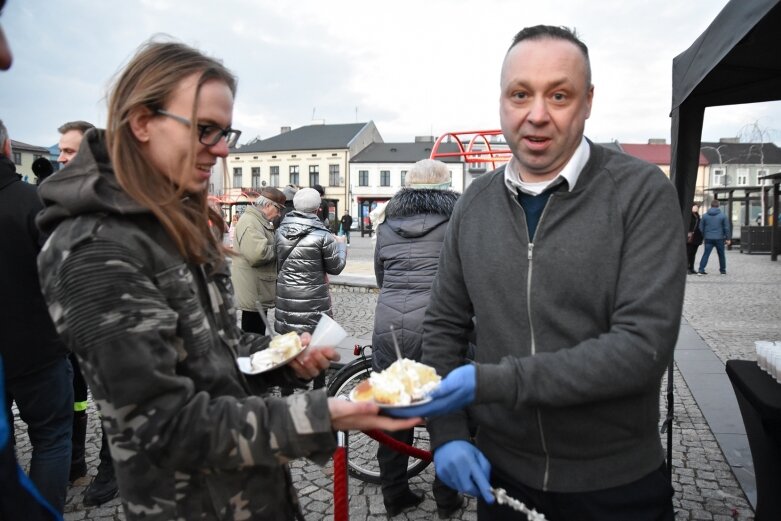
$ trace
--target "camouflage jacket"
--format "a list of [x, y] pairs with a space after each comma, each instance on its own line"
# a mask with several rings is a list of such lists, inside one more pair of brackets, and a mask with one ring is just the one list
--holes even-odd
[[324, 464], [336, 448], [324, 392], [297, 394], [284, 399], [257, 395], [269, 385], [296, 380], [288, 368], [249, 378], [237, 369], [236, 358], [266, 346], [267, 338], [240, 332], [237, 324], [227, 264], [194, 266], [185, 263], [154, 216], [131, 200], [116, 183], [100, 134], [89, 131], [76, 159], [40, 186], [46, 208], [38, 215], [38, 226], [52, 233], [38, 258], [42, 287], [58, 332], [78, 357], [100, 412], [108, 439], [127, 520], [288, 520], [301, 517], [286, 460], [303, 456]]

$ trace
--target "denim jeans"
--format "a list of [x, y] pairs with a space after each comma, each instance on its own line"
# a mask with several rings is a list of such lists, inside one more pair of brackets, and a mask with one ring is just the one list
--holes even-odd
[[725, 243], [724, 239], [704, 239], [704, 252], [700, 262], [699, 269], [700, 274], [704, 272], [708, 262], [708, 260], [713, 248], [715, 247], [717, 251], [719, 262], [719, 268], [721, 273], [726, 273]]
[[[66, 496], [71, 458], [71, 436], [73, 416], [73, 374], [71, 363], [64, 357], [55, 363], [31, 375], [6, 382], [6, 406], [9, 411], [12, 400], [16, 402], [21, 420], [27, 425], [29, 438], [32, 446], [32, 456], [30, 464], [29, 476], [44, 498], [59, 512], [63, 512]], [[10, 413], [9, 422], [13, 423]]]

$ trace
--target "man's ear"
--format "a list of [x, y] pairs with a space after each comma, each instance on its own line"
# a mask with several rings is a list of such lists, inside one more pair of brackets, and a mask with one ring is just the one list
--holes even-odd
[[1, 151], [5, 157], [11, 159], [12, 157], [12, 153], [11, 142], [10, 138], [7, 138], [3, 144], [2, 151]]
[[137, 140], [144, 143], [149, 141], [150, 137], [150, 133], [149, 126], [154, 117], [154, 113], [147, 107], [138, 107], [132, 110], [128, 118], [131, 130]]

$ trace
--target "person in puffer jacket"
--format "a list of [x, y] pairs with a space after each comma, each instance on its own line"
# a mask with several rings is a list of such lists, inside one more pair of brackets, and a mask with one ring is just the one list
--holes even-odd
[[[420, 361], [423, 329], [422, 325], [449, 220], [458, 197], [457, 193], [450, 190], [450, 173], [446, 164], [440, 161], [425, 159], [414, 164], [406, 178], [408, 187], [402, 189], [384, 206], [384, 220], [377, 226], [374, 262], [375, 273], [380, 292], [376, 308], [372, 347], [373, 371], [383, 371], [396, 360], [392, 326], [403, 357]], [[424, 496], [409, 489], [407, 474], [408, 457], [380, 443], [377, 454], [380, 470], [380, 479], [386, 512], [391, 517], [422, 502]], [[462, 506], [463, 498], [435, 477], [433, 490], [440, 517], [448, 517]], [[388, 434], [405, 443], [412, 444], [413, 429]]]
[[323, 312], [333, 317], [332, 304], [329, 291], [327, 276], [340, 274], [346, 265], [346, 246], [344, 237], [335, 237], [315, 214], [320, 204], [320, 195], [315, 189], [303, 188], [296, 193], [293, 200], [295, 210], [286, 215], [276, 233], [276, 248], [278, 268], [275, 321], [275, 330], [282, 334], [292, 331], [301, 332], [313, 332]]

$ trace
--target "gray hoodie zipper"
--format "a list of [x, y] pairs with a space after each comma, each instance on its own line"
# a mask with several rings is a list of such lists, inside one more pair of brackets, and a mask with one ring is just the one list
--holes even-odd
[[[533, 357], [536, 353], [536, 345], [533, 324], [531, 314], [532, 301], [531, 300], [531, 287], [533, 267], [533, 254], [534, 244], [528, 234], [528, 226], [527, 228], [527, 237], [528, 241], [527, 258], [528, 262], [527, 281], [527, 315], [531, 339], [531, 354]], [[536, 414], [542, 449], [545, 456], [545, 467], [542, 490], [547, 492], [547, 487], [549, 476], [549, 472], [550, 458], [546, 443], [543, 429], [540, 409], [537, 408]], [[543, 210], [537, 225], [538, 231], [544, 219], [545, 213], [555, 194], [551, 194]]]

